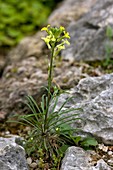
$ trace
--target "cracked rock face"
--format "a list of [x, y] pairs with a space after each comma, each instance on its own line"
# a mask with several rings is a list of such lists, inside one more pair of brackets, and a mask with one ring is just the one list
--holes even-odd
[[[100, 141], [108, 145], [113, 145], [113, 74], [109, 74], [99, 77], [91, 77], [83, 79], [78, 83], [77, 87], [73, 88], [71, 91], [73, 98], [74, 96], [73, 101], [71, 101], [64, 107], [67, 108], [67, 107], [82, 108], [84, 112], [80, 112], [79, 117], [83, 119], [72, 124], [72, 127], [76, 129], [77, 127], [81, 128], [81, 130], [80, 134], [85, 135], [92, 135], [96, 137], [98, 141]], [[59, 99], [59, 102], [57, 108], [63, 103], [68, 96], [67, 94], [62, 94]], [[74, 112], [70, 113], [73, 114], [73, 113]]]
[[113, 29], [113, 1], [111, 0], [98, 0], [93, 6], [87, 14], [86, 14], [80, 19], [77, 22], [73, 20], [70, 24], [67, 30], [69, 31], [71, 37], [70, 41], [71, 45], [68, 47], [62, 52], [62, 56], [66, 59], [70, 60], [74, 60], [81, 61], [79, 60], [86, 61], [90, 61], [101, 60], [105, 59], [106, 53], [105, 49], [106, 45], [113, 46], [113, 42], [111, 41], [110, 43], [108, 38], [106, 35], [106, 30], [108, 25], [110, 25]]
[[0, 137], [0, 169], [3, 170], [28, 170], [28, 167], [26, 161], [24, 148], [21, 146], [15, 143], [15, 139], [16, 139], [15, 137], [9, 138], [4, 138]]
[[98, 160], [96, 165], [92, 165], [91, 162], [91, 150], [90, 152], [82, 150], [84, 149], [77, 147], [72, 146], [74, 147], [67, 148], [69, 149], [67, 150], [64, 158], [62, 162], [61, 169], [62, 170], [111, 170], [111, 169], [103, 159]]

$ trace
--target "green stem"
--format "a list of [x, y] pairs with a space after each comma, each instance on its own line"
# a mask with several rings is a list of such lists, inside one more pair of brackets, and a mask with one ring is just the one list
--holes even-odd
[[53, 65], [54, 51], [54, 45], [51, 52], [50, 65], [48, 79], [48, 107], [49, 105], [50, 99], [51, 91], [52, 77]]
[[56, 47], [53, 46], [51, 51], [50, 64], [49, 70], [48, 81], [48, 99], [46, 111], [45, 115], [44, 126], [44, 134], [46, 130], [46, 126], [48, 115], [49, 105], [51, 97], [51, 90], [52, 78], [53, 64], [54, 52], [54, 48]]

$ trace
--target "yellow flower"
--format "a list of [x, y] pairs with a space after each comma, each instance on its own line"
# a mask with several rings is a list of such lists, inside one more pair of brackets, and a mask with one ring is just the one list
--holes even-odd
[[68, 45], [70, 45], [70, 42], [67, 40], [65, 40], [64, 43]]
[[63, 31], [66, 29], [62, 26], [60, 26], [60, 30]]
[[47, 27], [44, 27], [40, 30], [43, 31], [48, 31], [48, 29], [50, 26], [51, 25], [47, 25]]
[[64, 36], [66, 37], [64, 38], [70, 38], [69, 33], [67, 31]]

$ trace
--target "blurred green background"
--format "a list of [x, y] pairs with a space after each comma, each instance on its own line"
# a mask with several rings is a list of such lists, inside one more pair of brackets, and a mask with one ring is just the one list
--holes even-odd
[[46, 24], [48, 16], [49, 16], [52, 11], [55, 7], [57, 3], [61, 1], [62, 0], [55, 0], [57, 1], [51, 0], [0, 0], [0, 48], [3, 47], [10, 47], [14, 46], [24, 37], [28, 35], [31, 35], [38, 31], [42, 26]]

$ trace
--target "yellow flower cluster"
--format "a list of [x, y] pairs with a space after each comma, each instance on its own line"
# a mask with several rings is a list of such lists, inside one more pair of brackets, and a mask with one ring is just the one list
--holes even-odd
[[60, 26], [59, 28], [55, 27], [51, 27], [49, 24], [47, 27], [43, 27], [41, 30], [41, 31], [45, 31], [47, 32], [47, 36], [46, 37], [42, 37], [42, 38], [45, 42], [50, 50], [52, 50], [54, 47], [54, 57], [57, 56], [62, 49], [65, 49], [65, 45], [68, 44], [68, 45], [70, 44], [68, 40], [66, 40], [70, 38], [69, 34], [65, 29], [64, 27]]

